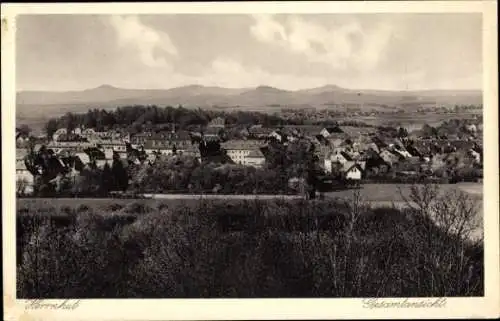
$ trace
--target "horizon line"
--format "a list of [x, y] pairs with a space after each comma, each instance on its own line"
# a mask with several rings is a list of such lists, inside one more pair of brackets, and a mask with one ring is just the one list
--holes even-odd
[[267, 87], [283, 91], [294, 92], [312, 90], [327, 87], [335, 87], [339, 89], [358, 91], [371, 91], [394, 92], [410, 92], [433, 91], [478, 91], [483, 92], [483, 88], [436, 88], [414, 89], [387, 89], [365, 88], [353, 88], [345, 87], [334, 84], [327, 84], [314, 87], [307, 87], [295, 89], [285, 89], [274, 86], [262, 84], [257, 86], [241, 87], [230, 87], [214, 85], [205, 85], [193, 83], [191, 84], [181, 85], [172, 87], [158, 88], [132, 88], [124, 87], [108, 84], [103, 84], [93, 87], [77, 89], [52, 90], [40, 89], [28, 89], [16, 90], [16, 93], [29, 92], [51, 92], [55, 93], [76, 92], [80, 92], [98, 89], [104, 87], [125, 90], [170, 90], [179, 88], [194, 87], [216, 88], [237, 90], [238, 89], [254, 90], [263, 87]]

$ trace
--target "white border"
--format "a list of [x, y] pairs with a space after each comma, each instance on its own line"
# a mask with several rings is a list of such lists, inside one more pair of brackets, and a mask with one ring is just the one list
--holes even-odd
[[[499, 192], [498, 169], [498, 113], [497, 8], [496, 1], [450, 1], [388, 2], [277, 2], [171, 3], [122, 3], [94, 4], [90, 3], [54, 4], [2, 4], [1, 64], [2, 68], [2, 188], [4, 281], [4, 320], [155, 320], [260, 319], [352, 319], [365, 318], [369, 319], [392, 318], [473, 318], [498, 317], [500, 308], [499, 285], [499, 222], [498, 199]], [[365, 309], [360, 299], [259, 299], [243, 300], [209, 299], [185, 300], [175, 299], [153, 300], [83, 300], [78, 310], [70, 311], [24, 310], [24, 301], [15, 299], [15, 174], [14, 165], [15, 145], [14, 141], [15, 115], [15, 16], [19, 14], [128, 14], [201, 13], [205, 14], [222, 13], [366, 13], [410, 13], [482, 12], [483, 16], [483, 29], [484, 131], [484, 199], [485, 265], [485, 298], [448, 298], [446, 308], [422, 309]]]

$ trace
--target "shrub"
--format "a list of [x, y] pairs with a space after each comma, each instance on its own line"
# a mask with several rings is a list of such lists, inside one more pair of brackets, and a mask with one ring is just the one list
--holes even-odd
[[148, 213], [153, 210], [153, 209], [143, 202], [133, 202], [129, 204], [124, 208], [123, 209], [124, 212], [130, 214], [143, 214]]
[[[118, 212], [92, 207], [71, 216], [39, 214], [47, 210], [30, 204], [30, 213], [18, 213], [18, 252], [22, 258], [18, 263], [18, 296], [24, 298], [66, 298], [70, 297], [95, 298], [241, 298], [270, 297], [329, 297], [460, 296], [479, 296], [483, 294], [483, 247], [481, 239], [471, 242], [463, 225], [473, 220], [468, 203], [454, 200], [447, 195], [448, 204], [444, 206], [438, 193], [428, 186], [427, 190], [414, 190], [410, 197], [418, 201], [405, 208], [371, 208], [356, 191], [348, 200], [305, 201], [263, 200], [242, 201], [227, 203], [201, 200], [194, 206], [179, 205], [170, 208], [161, 203], [153, 207], [143, 202], [133, 202]], [[448, 220], [454, 212], [456, 220]]]

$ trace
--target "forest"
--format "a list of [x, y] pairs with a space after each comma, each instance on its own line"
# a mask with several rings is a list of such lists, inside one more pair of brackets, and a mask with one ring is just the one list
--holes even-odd
[[470, 234], [478, 223], [475, 209], [476, 203], [463, 193], [439, 193], [438, 187], [427, 185], [413, 188], [406, 208], [374, 207], [355, 192], [346, 199], [317, 201], [263, 200], [195, 200], [173, 204], [167, 201], [140, 200], [121, 202], [110, 200], [104, 204], [84, 203], [76, 205], [54, 207], [50, 202], [20, 200], [17, 209], [17, 298], [246, 298], [379, 297], [484, 296], [483, 239], [471, 239]]

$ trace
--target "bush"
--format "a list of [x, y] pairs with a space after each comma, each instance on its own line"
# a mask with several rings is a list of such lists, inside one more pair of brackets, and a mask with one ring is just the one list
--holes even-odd
[[[419, 205], [400, 210], [396, 208], [371, 208], [356, 191], [350, 200], [320, 201], [251, 200], [226, 203], [202, 200], [194, 206], [149, 206], [142, 202], [134, 202], [119, 212], [93, 207], [85, 211], [77, 211], [71, 219], [58, 213], [40, 215], [45, 209], [30, 206], [30, 213], [18, 214], [18, 252], [22, 258], [18, 263], [18, 294], [20, 298], [67, 298], [71, 297], [94, 298], [240, 298], [273, 297], [330, 297], [461, 296], [479, 296], [483, 294], [483, 247], [481, 239], [472, 243], [467, 237], [469, 231], [456, 221], [469, 222], [472, 215], [465, 203], [454, 203], [448, 194], [448, 206], [433, 198], [432, 188], [426, 195], [413, 191], [412, 197], [421, 196]], [[453, 224], [446, 220], [450, 213], [460, 213]], [[439, 216], [431, 216], [426, 209], [440, 210]], [[65, 223], [55, 220], [55, 216], [66, 217]]]

